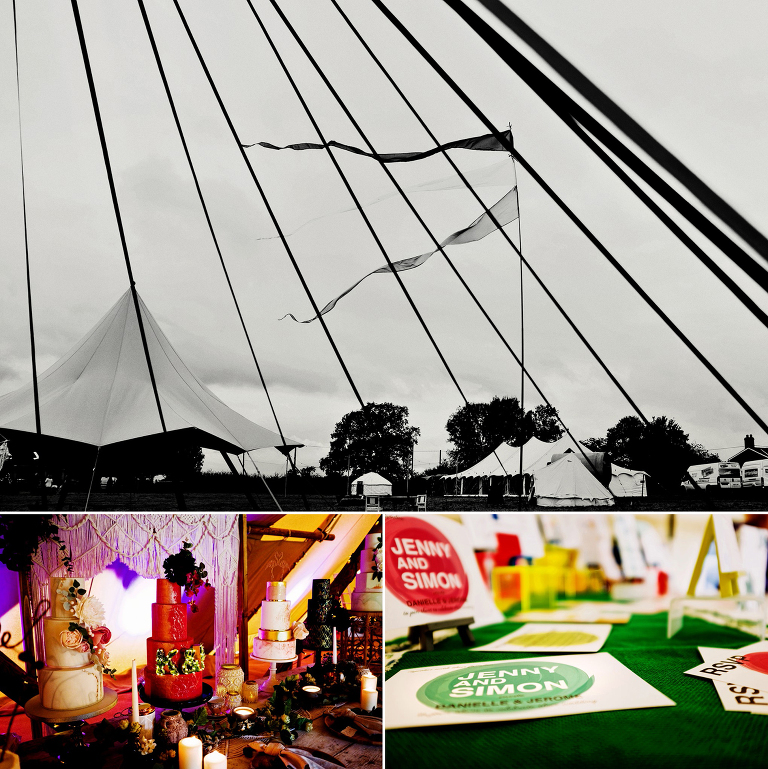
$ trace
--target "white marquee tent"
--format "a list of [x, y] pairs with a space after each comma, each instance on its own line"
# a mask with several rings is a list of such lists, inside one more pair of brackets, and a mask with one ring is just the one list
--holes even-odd
[[614, 504], [613, 495], [587, 469], [575, 454], [562, 457], [552, 464], [536, 469], [534, 473], [534, 493], [539, 507], [564, 507], [609, 506]]
[[[38, 376], [42, 434], [99, 447], [163, 433], [139, 329], [132, 293], [129, 289], [88, 334], [55, 364]], [[297, 447], [303, 444], [286, 439], [285, 445], [279, 434], [258, 425], [231, 409], [209, 390], [185, 365], [140, 298], [139, 304], [148, 347], [167, 431], [191, 431], [193, 440], [204, 447], [235, 453], [270, 447]], [[0, 429], [36, 432], [32, 383], [0, 398]]]

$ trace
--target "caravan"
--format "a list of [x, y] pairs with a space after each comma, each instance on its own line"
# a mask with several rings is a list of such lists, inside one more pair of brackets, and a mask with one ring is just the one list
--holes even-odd
[[766, 486], [766, 478], [768, 478], [768, 459], [745, 461], [741, 469], [742, 486], [747, 487], [751, 486], [762, 487]]
[[[737, 462], [715, 462], [705, 464], [695, 465], [688, 468], [688, 473], [698, 487], [710, 491], [717, 489], [740, 489], [742, 485], [740, 468]], [[683, 489], [687, 491], [694, 490], [691, 482], [686, 478], [682, 484]]]

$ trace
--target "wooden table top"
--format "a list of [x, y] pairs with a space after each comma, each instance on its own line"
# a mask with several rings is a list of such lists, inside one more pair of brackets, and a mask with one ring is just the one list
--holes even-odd
[[[382, 747], [358, 743], [337, 736], [325, 725], [325, 716], [335, 708], [342, 711], [345, 707], [359, 707], [359, 702], [351, 702], [320, 706], [307, 711], [312, 720], [313, 728], [311, 732], [299, 731], [293, 747], [320, 751], [333, 757], [350, 769], [382, 769]], [[43, 765], [47, 764], [60, 766], [59, 762], [45, 751], [46, 742], [53, 737], [44, 737], [22, 743], [19, 750], [23, 769], [25, 764]], [[232, 739], [227, 746], [228, 764], [226, 769], [248, 769], [251, 761], [242, 755], [242, 750], [248, 741], [241, 739]], [[121, 769], [122, 757], [118, 750], [108, 754], [104, 769]], [[306, 668], [296, 668], [277, 674], [280, 679], [303, 672]], [[255, 703], [244, 703], [257, 709], [265, 703], [270, 695], [260, 694], [259, 701]], [[91, 730], [96, 724], [86, 724], [85, 732], [88, 743]], [[225, 752], [222, 745], [218, 750]]]

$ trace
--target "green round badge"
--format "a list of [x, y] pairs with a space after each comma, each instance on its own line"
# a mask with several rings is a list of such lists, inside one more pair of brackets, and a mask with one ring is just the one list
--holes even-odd
[[550, 706], [572, 698], [588, 690], [594, 682], [594, 678], [581, 669], [560, 663], [519, 660], [511, 660], [470, 667], [444, 674], [428, 682], [417, 691], [417, 698], [421, 703], [444, 712], [499, 713]]

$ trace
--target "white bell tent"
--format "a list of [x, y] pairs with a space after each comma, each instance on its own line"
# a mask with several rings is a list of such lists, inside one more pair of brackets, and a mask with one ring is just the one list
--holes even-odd
[[534, 471], [534, 494], [539, 507], [565, 507], [610, 506], [614, 504], [613, 495], [589, 471], [575, 454], [569, 454], [548, 465], [544, 466]]
[[[99, 447], [163, 433], [131, 291], [128, 290], [102, 319], [60, 360], [38, 376], [41, 428], [44, 435]], [[188, 369], [139, 296], [139, 305], [159, 399], [167, 433], [189, 431], [190, 440], [200, 446], [236, 454], [268, 447], [298, 447], [303, 444], [288, 439], [284, 442], [279, 434], [260, 426], [232, 410], [216, 396]], [[33, 389], [31, 383], [0, 398], [0, 429], [30, 433], [36, 432]]]

